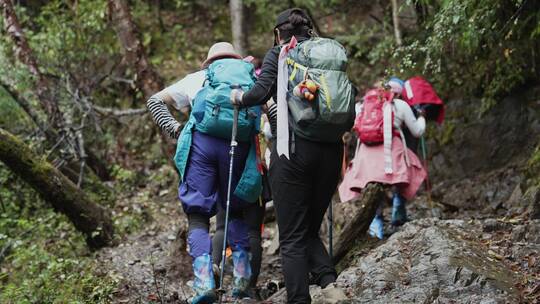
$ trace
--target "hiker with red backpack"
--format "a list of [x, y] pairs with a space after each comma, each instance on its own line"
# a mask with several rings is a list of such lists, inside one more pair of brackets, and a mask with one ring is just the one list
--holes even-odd
[[[361, 110], [355, 121], [354, 130], [358, 134], [359, 142], [352, 164], [347, 170], [338, 189], [341, 201], [348, 201], [358, 196], [363, 188], [370, 182], [375, 182], [393, 186], [393, 192], [392, 225], [402, 225], [406, 220], [405, 201], [413, 198], [426, 176], [426, 172], [416, 154], [407, 148], [402, 130], [406, 126], [414, 137], [420, 137], [425, 131], [426, 122], [421, 111], [418, 120], [414, 115], [410, 106], [402, 100], [395, 97], [402, 92], [403, 82], [397, 78], [393, 78], [382, 87], [370, 90], [365, 95]], [[370, 234], [382, 239], [384, 235], [383, 230], [384, 223], [381, 204], [370, 226]]]
[[[434, 121], [440, 125], [443, 123], [445, 115], [445, 109], [443, 101], [441, 100], [432, 86], [427, 80], [420, 76], [414, 76], [403, 83], [403, 87], [401, 95], [401, 98], [411, 106], [415, 115], [418, 116], [418, 111], [425, 113], [425, 117], [426, 121]], [[418, 149], [418, 140], [405, 127], [404, 134], [407, 142], [407, 146], [412, 150], [416, 152]]]
[[337, 274], [331, 259], [319, 236], [321, 224], [339, 180], [342, 156], [341, 135], [352, 127], [354, 119], [354, 89], [346, 74], [347, 60], [345, 49], [334, 40], [316, 37], [311, 20], [303, 10], [296, 8], [286, 10], [279, 14], [274, 29], [275, 46], [269, 50], [265, 57], [260, 75], [253, 88], [247, 91], [233, 90], [230, 101], [242, 107], [250, 107], [262, 104], [273, 97], [277, 105], [277, 124], [276, 139], [271, 151], [270, 174], [270, 184], [278, 223], [283, 272], [287, 294], [287, 303], [310, 303], [309, 286], [311, 274], [313, 282], [322, 287], [323, 296], [332, 303], [346, 299], [344, 292], [334, 284]]
[[[188, 217], [188, 236], [189, 252], [193, 260], [193, 288], [196, 296], [191, 300], [193, 304], [217, 302], [217, 296], [212, 258], [211, 239], [209, 234], [210, 218], [216, 214], [219, 205], [226, 210], [225, 223], [225, 239], [232, 250], [233, 268], [233, 297], [242, 298], [246, 296], [251, 274], [249, 251], [248, 227], [244, 218], [244, 211], [256, 201], [261, 192], [261, 176], [257, 166], [257, 159], [254, 139], [259, 130], [260, 120], [260, 107], [239, 110], [230, 104], [230, 93], [233, 88], [251, 89], [255, 80], [253, 65], [244, 61], [230, 43], [218, 42], [211, 47], [200, 71], [189, 75], [177, 83], [152, 96], [147, 102], [147, 106], [158, 126], [170, 136], [178, 139], [176, 154], [174, 160], [180, 174], [179, 197], [184, 211]], [[166, 103], [188, 106], [192, 102], [192, 110], [186, 125], [182, 128], [167, 109]], [[220, 285], [223, 277], [223, 267], [220, 277]]]

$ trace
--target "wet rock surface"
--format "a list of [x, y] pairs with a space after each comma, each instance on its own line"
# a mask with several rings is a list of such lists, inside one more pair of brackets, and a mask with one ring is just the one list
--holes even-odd
[[452, 180], [456, 178], [470, 177], [506, 166], [511, 163], [524, 158], [528, 158], [537, 143], [536, 139], [540, 133], [540, 114], [538, 110], [538, 102], [540, 98], [540, 86], [503, 99], [498, 101], [496, 105], [481, 115], [478, 110], [478, 105], [482, 103], [477, 100], [453, 100], [447, 103], [447, 118], [443, 126], [435, 128], [435, 132], [428, 135], [428, 147], [433, 157], [430, 159], [433, 177], [438, 180]]
[[[505, 228], [501, 235], [482, 234], [482, 225], [491, 227], [493, 223], [476, 221], [423, 219], [408, 223], [398, 232], [393, 235], [382, 245], [359, 258], [339, 275], [338, 284], [346, 289], [354, 303], [517, 303], [535, 298], [533, 292], [538, 283], [538, 268], [535, 257], [531, 262], [531, 257], [540, 250], [540, 244], [536, 235], [540, 225], [540, 221], [532, 221], [520, 224], [507, 223], [511, 229]], [[521, 243], [517, 244], [508, 243], [506, 238], [514, 229], [523, 230]], [[524, 278], [528, 285], [522, 285]], [[524, 277], [522, 270], [529, 274]], [[314, 299], [318, 299], [318, 295], [314, 294]]]
[[[472, 177], [455, 180], [450, 180], [437, 183], [433, 190], [433, 195], [434, 199], [441, 203], [450, 211], [456, 211], [461, 212], [469, 210], [483, 211], [484, 215], [493, 216], [494, 213], [507, 211], [519, 207], [520, 195], [519, 191], [514, 190], [519, 187], [522, 178], [515, 167], [496, 170], [485, 174]], [[515, 197], [511, 200], [513, 193]]]

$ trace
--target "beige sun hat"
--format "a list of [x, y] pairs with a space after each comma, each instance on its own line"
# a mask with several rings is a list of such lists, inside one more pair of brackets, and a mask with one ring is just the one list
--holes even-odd
[[222, 58], [231, 58], [242, 59], [241, 55], [237, 53], [232, 44], [227, 42], [218, 42], [211, 46], [209, 50], [207, 55], [207, 59], [202, 63], [202, 67], [205, 68], [215, 60]]

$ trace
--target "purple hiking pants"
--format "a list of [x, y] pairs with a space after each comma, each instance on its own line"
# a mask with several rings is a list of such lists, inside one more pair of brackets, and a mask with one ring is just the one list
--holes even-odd
[[[195, 258], [204, 254], [211, 254], [211, 241], [208, 231], [208, 225], [202, 225], [191, 223], [193, 218], [202, 219], [209, 219], [217, 213], [217, 203], [221, 204], [225, 208], [226, 204], [230, 157], [230, 140], [221, 139], [198, 132], [193, 132], [192, 144], [183, 182], [179, 185], [179, 198], [182, 204], [185, 214], [197, 216], [187, 216], [190, 220], [190, 229], [188, 235], [188, 242], [190, 246], [190, 255]], [[228, 233], [229, 244], [233, 250], [249, 250], [248, 228], [242, 217], [242, 209], [249, 204], [233, 195], [231, 197], [231, 209]], [[235, 150], [232, 179], [231, 192], [235, 189], [241, 177], [249, 150], [249, 143], [239, 143]]]

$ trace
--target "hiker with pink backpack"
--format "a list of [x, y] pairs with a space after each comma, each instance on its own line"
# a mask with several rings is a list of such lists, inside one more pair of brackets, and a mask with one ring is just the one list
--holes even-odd
[[[352, 164], [347, 169], [339, 189], [340, 201], [347, 201], [359, 196], [362, 190], [369, 182], [376, 182], [392, 186], [393, 194], [392, 201], [393, 205], [391, 222], [395, 227], [404, 224], [406, 220], [406, 211], [405, 206], [406, 200], [412, 199], [426, 177], [426, 172], [417, 156], [407, 147], [403, 130], [405, 126], [413, 136], [418, 138], [425, 133], [426, 123], [422, 109], [418, 109], [419, 118], [416, 118], [411, 107], [408, 103], [398, 98], [403, 89], [403, 81], [394, 77], [382, 87], [370, 90], [365, 94], [363, 103], [360, 111], [357, 115], [353, 129], [358, 135], [359, 141]], [[370, 226], [370, 234], [382, 239], [384, 235], [383, 230], [383, 217], [381, 204]]]

